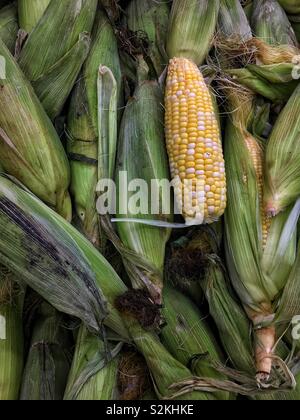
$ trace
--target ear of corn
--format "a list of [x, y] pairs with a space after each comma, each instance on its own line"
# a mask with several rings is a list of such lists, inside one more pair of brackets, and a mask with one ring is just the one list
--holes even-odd
[[0, 10], [0, 37], [9, 50], [13, 53], [14, 51], [15, 45], [17, 38], [18, 28], [17, 11], [16, 4], [12, 4], [7, 6]]
[[167, 42], [167, 51], [169, 58], [179, 57], [183, 57], [192, 61], [197, 65], [201, 65], [207, 54], [210, 47], [216, 26], [220, 4], [219, 0], [214, 1], [206, 0], [197, 0], [193, 1], [187, 0], [175, 0], [172, 4]]
[[226, 184], [225, 169], [219, 127], [210, 93], [200, 72], [194, 63], [184, 58], [176, 58], [170, 61], [168, 73], [165, 102], [166, 106], [166, 139], [172, 178], [180, 181], [179, 187], [175, 191], [177, 204], [182, 210], [187, 223], [211, 223], [217, 220], [224, 212], [226, 205]]
[[[160, 88], [156, 82], [147, 80], [141, 82], [136, 90], [133, 98], [129, 100], [125, 110], [120, 130], [120, 138], [117, 162], [117, 188], [119, 192], [117, 213], [118, 218], [125, 219], [135, 218], [160, 221], [164, 220], [171, 221], [171, 209], [163, 214], [162, 207], [165, 202], [170, 204], [170, 198], [165, 190], [159, 186], [160, 180], [169, 180], [169, 174], [166, 153], [164, 147], [163, 112]], [[117, 226], [119, 235], [124, 245], [137, 254], [151, 267], [152, 273], [149, 273], [147, 282], [151, 296], [160, 301], [161, 295], [165, 248], [170, 235], [170, 230], [162, 228], [135, 223], [125, 223], [119, 222]], [[141, 198], [141, 203], [147, 203], [148, 209], [141, 208], [139, 214], [134, 214], [135, 210], [132, 206], [128, 205], [126, 195], [122, 193], [127, 191], [128, 186], [121, 184], [122, 180], [121, 176], [123, 171], [127, 171], [127, 178], [129, 183], [134, 180], [141, 179], [145, 181], [144, 192], [128, 194], [129, 202], [138, 206], [139, 194], [147, 194]], [[157, 202], [158, 206], [158, 213], [152, 214], [148, 194], [153, 187], [153, 181], [158, 192]], [[135, 288], [145, 288], [145, 283], [138, 278], [136, 280], [132, 279]], [[132, 156], [139, 156], [139, 163], [135, 162]]]
[[[20, 54], [19, 61], [20, 66], [28, 79], [33, 85], [37, 84], [37, 93], [40, 95], [47, 112], [52, 116], [57, 116], [57, 111], [61, 110], [73, 86], [82, 64], [84, 60], [87, 46], [84, 33], [91, 32], [95, 16], [97, 4], [97, 0], [86, 0], [79, 2], [75, 2], [71, 0], [67, 0], [62, 2], [51, 1], [45, 12], [29, 36]], [[76, 55], [76, 44], [79, 42], [77, 46], [83, 48], [84, 52], [79, 54], [80, 60]], [[53, 95], [53, 92], [61, 91], [58, 97]], [[51, 85], [51, 90], [46, 89], [49, 82]]]
[[120, 358], [120, 351], [122, 347], [119, 345], [111, 346], [111, 360], [106, 360], [106, 356], [104, 344], [100, 338], [89, 333], [86, 328], [82, 326], [78, 334], [75, 352], [64, 398], [66, 400], [114, 400], [118, 399], [118, 390], [117, 386], [118, 366]]
[[47, 401], [56, 400], [61, 400], [63, 397], [70, 365], [70, 360], [71, 356], [70, 349], [69, 330], [62, 324], [64, 317], [44, 301], [40, 306], [33, 328], [30, 347], [25, 366], [22, 383], [20, 397], [21, 400]]
[[7, 49], [0, 39], [0, 53], [5, 60], [6, 79], [1, 80], [0, 99], [1, 114], [0, 119], [0, 136], [1, 150], [0, 161], [4, 170], [15, 177], [50, 206], [54, 208], [67, 219], [71, 219], [71, 205], [68, 191], [69, 179], [69, 165], [63, 147], [57, 134], [31, 87]]
[[236, 81], [254, 92], [270, 100], [275, 103], [284, 103], [288, 101], [298, 84], [298, 80], [293, 80], [292, 76], [294, 65], [290, 64], [284, 64], [280, 65], [277, 64], [273, 65], [268, 65], [264, 66], [250, 65], [244, 68], [228, 70], [228, 73], [236, 79]]
[[299, 14], [300, 12], [300, 6], [298, 0], [278, 0], [279, 4], [284, 8], [287, 13], [294, 14]]
[[150, 59], [158, 77], [161, 75], [167, 62], [165, 48], [168, 27], [169, 15], [169, 6], [167, 2], [154, 2], [150, 0], [132, 0], [129, 4], [126, 10], [127, 22], [128, 27], [134, 34], [141, 43], [146, 43], [146, 54]]
[[[222, 358], [220, 350], [217, 343], [214, 339], [204, 318], [195, 305], [186, 297], [169, 286], [164, 287], [164, 306], [163, 315], [166, 321], [166, 326], [163, 327], [161, 335], [162, 341], [173, 355], [183, 364], [187, 366], [191, 363], [192, 359], [198, 355], [198, 360], [195, 364], [194, 374], [199, 377], [210, 378], [215, 378], [221, 380], [226, 378], [217, 372], [212, 365], [212, 362], [221, 362]], [[229, 393], [221, 391], [213, 394], [216, 398], [224, 400], [229, 399]]]
[[49, 4], [52, 0], [19, 0], [18, 3], [18, 10], [19, 24], [21, 28], [28, 33], [32, 31], [39, 21], [43, 15]]
[[78, 42], [56, 63], [46, 72], [39, 78], [32, 82], [32, 85], [44, 108], [49, 116], [52, 120], [60, 114], [64, 105], [65, 100], [69, 95], [84, 62], [88, 54], [90, 46], [90, 36], [86, 33], [80, 34]]
[[268, 142], [266, 153], [266, 159], [265, 164], [266, 168], [265, 187], [265, 207], [267, 212], [272, 215], [277, 214], [293, 204], [300, 194], [300, 186], [299, 154], [298, 129], [299, 121], [297, 117], [300, 111], [300, 88], [298, 87], [281, 113], [275, 125]]
[[226, 282], [222, 268], [216, 263], [211, 263], [207, 271], [205, 278], [201, 283], [205, 293], [209, 306], [209, 311], [217, 326], [223, 346], [233, 365], [238, 370], [252, 374], [255, 372], [255, 368], [252, 356], [251, 327], [249, 322], [245, 313], [231, 292], [229, 286]]
[[[56, 309], [78, 317], [93, 331], [101, 331], [101, 323], [106, 314], [106, 301], [95, 286], [95, 275], [89, 266], [82, 252], [76, 253], [77, 248], [73, 241], [69, 239], [66, 231], [70, 225], [28, 193], [19, 188], [6, 178], [1, 177], [0, 188], [1, 246], [1, 260], [9, 260], [9, 267], [19, 273], [32, 288], [51, 303]], [[65, 238], [65, 242], [61, 244], [61, 248], [57, 248], [55, 244], [57, 237]], [[14, 235], [15, 240], [7, 243], [8, 239], [7, 234]], [[48, 222], [52, 225], [52, 220], [56, 226], [49, 226]]]
[[79, 220], [79, 226], [83, 233], [98, 247], [103, 248], [104, 243], [102, 234], [99, 230], [98, 216], [96, 209], [96, 188], [98, 180], [113, 177], [116, 151], [116, 126], [117, 122], [116, 107], [122, 103], [121, 94], [121, 72], [116, 39], [109, 21], [102, 12], [98, 12], [96, 19], [91, 50], [83, 69], [83, 73], [74, 90], [71, 100], [67, 126], [69, 139], [68, 144], [68, 149], [71, 166], [71, 191], [74, 201], [76, 213]]
[[[157, 394], [161, 397], [167, 397], [172, 395], [171, 385], [191, 377], [191, 372], [169, 354], [154, 333], [145, 331], [136, 320], [129, 316], [121, 317], [115, 306], [116, 299], [125, 293], [127, 289], [121, 280], [108, 263], [89, 241], [82, 236], [76, 229], [30, 194], [16, 186], [5, 178], [0, 177], [0, 261], [5, 263], [13, 272], [22, 274], [22, 279], [57, 309], [69, 314], [73, 314], [84, 322], [91, 331], [102, 333], [102, 322], [118, 334], [125, 341], [132, 340], [145, 359], [155, 384]], [[207, 394], [196, 391], [184, 396], [188, 399], [207, 399]], [[39, 237], [38, 250], [36, 243]]]
[[218, 25], [218, 35], [225, 37], [231, 37], [239, 40], [240, 41], [245, 41], [252, 38], [252, 32], [247, 17], [243, 8], [239, 0], [220, 0], [220, 9]]
[[0, 265], [0, 400], [18, 400], [23, 368], [23, 330], [22, 319], [23, 297], [23, 293], [20, 288], [16, 285], [14, 277], [4, 266]]
[[[261, 372], [270, 373], [272, 361], [268, 357], [268, 352], [271, 352], [275, 342], [275, 329], [272, 325], [273, 315], [278, 308], [273, 304], [284, 288], [295, 260], [296, 240], [295, 228], [300, 209], [296, 207], [292, 212], [288, 211], [280, 217], [273, 219], [271, 224], [265, 213], [263, 205], [263, 148], [247, 130], [248, 123], [252, 112], [252, 98], [247, 95], [243, 96], [240, 91], [237, 95], [237, 101], [231, 96], [233, 112], [227, 126], [225, 155], [228, 174], [228, 196], [230, 200], [225, 219], [226, 235], [226, 257], [231, 280], [255, 328], [260, 327], [256, 332], [256, 354], [257, 370]], [[267, 328], [260, 328], [265, 324]]]
[[293, 29], [284, 11], [276, 0], [254, 0], [253, 4], [252, 25], [253, 31], [256, 37], [260, 38], [267, 43], [278, 45], [290, 45], [297, 46], [297, 40]]

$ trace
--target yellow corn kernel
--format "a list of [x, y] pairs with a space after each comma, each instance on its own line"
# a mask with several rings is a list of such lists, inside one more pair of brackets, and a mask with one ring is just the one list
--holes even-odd
[[[195, 223], [210, 223], [216, 221], [224, 212], [226, 205], [226, 180], [222, 147], [218, 123], [214, 111], [212, 99], [203, 77], [197, 66], [190, 60], [183, 58], [173, 58], [169, 64], [165, 100], [166, 116], [165, 123], [167, 148], [170, 162], [171, 174], [174, 179], [179, 172], [181, 181], [186, 181], [186, 188], [183, 184], [176, 191], [176, 199], [179, 206], [183, 202], [182, 214], [187, 219], [197, 219]], [[180, 156], [177, 152], [179, 146]]]

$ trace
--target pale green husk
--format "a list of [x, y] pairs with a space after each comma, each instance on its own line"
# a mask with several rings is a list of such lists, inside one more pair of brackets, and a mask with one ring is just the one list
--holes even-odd
[[33, 90], [30, 84], [24, 76], [16, 62], [0, 39], [0, 54], [5, 60], [6, 79], [1, 80], [0, 101], [1, 112], [0, 117], [0, 139], [1, 149], [0, 162], [4, 170], [18, 179], [35, 194], [67, 219], [71, 219], [71, 206], [68, 188], [70, 177], [68, 161], [59, 137]]
[[[103, 323], [117, 333], [125, 341], [132, 341], [143, 355], [151, 372], [157, 394], [161, 397], [171, 397], [173, 393], [170, 388], [172, 384], [180, 382], [191, 377], [191, 371], [177, 361], [168, 353], [155, 334], [144, 330], [135, 319], [128, 316], [121, 318], [115, 307], [115, 300], [127, 290], [124, 284], [109, 264], [90, 242], [68, 223], [58, 215], [33, 196], [16, 185], [5, 177], [0, 176], [0, 261], [17, 274], [21, 274], [23, 280], [57, 309], [80, 318], [91, 331], [99, 335], [103, 333]], [[207, 394], [200, 392], [192, 392], [185, 397], [191, 399], [208, 399]]]
[[218, 24], [218, 36], [238, 38], [239, 42], [248, 40], [252, 38], [252, 32], [246, 15], [241, 5], [239, 0], [220, 0], [220, 10]]
[[70, 367], [71, 351], [70, 332], [63, 323], [63, 315], [57, 311], [44, 301], [40, 306], [38, 311], [35, 315], [35, 319], [30, 347], [25, 366], [22, 382], [20, 397], [21, 400], [47, 401], [62, 400]]
[[19, 23], [21, 28], [28, 33], [32, 31], [43, 15], [49, 4], [52, 0], [18, 0], [18, 11]]
[[179, 57], [183, 57], [194, 61], [197, 65], [201, 65], [204, 61], [209, 51], [212, 41], [217, 22], [220, 4], [219, 0], [212, 1], [210, 0], [174, 0], [172, 4], [166, 48], [169, 58]]
[[134, 34], [140, 42], [147, 42], [148, 46], [146, 54], [150, 59], [158, 77], [161, 75], [167, 63], [165, 48], [167, 38], [167, 34], [170, 10], [168, 2], [154, 2], [151, 0], [132, 0], [129, 4], [126, 10], [126, 21], [129, 29], [134, 32]]
[[111, 25], [103, 13], [98, 12], [96, 19], [91, 50], [80, 77], [72, 95], [67, 124], [69, 157], [71, 164], [71, 192], [73, 196], [75, 209], [79, 222], [79, 228], [91, 241], [95, 246], [103, 248], [105, 242], [99, 226], [96, 204], [96, 189], [97, 181], [103, 178], [112, 178], [114, 171], [117, 138], [116, 131], [117, 118], [116, 107], [121, 104], [121, 72], [116, 38]]
[[[121, 126], [117, 162], [117, 180], [118, 200], [117, 217], [123, 219], [137, 218], [147, 220], [171, 221], [171, 213], [166, 215], [162, 214], [161, 205], [166, 202], [170, 202], [163, 191], [159, 189], [159, 202], [160, 208], [159, 213], [152, 216], [147, 188], [151, 191], [151, 180], [158, 188], [160, 180], [169, 180], [169, 172], [164, 140], [163, 112], [161, 91], [156, 81], [141, 81], [134, 94], [134, 98], [130, 99], [126, 107]], [[117, 227], [120, 238], [124, 245], [142, 258], [141, 263], [142, 271], [144, 263], [150, 267], [150, 272], [144, 272], [144, 278], [131, 276], [131, 280], [135, 288], [147, 288], [154, 300], [160, 302], [163, 279], [163, 269], [166, 244], [170, 235], [170, 230], [153, 226], [148, 226], [138, 223], [118, 222]], [[143, 197], [144, 191], [126, 192], [129, 185], [122, 185], [122, 172], [126, 172], [128, 183], [137, 179], [142, 179], [147, 186], [145, 190], [146, 197]], [[140, 197], [140, 203], [147, 203], [148, 209], [140, 209], [140, 214], [132, 214], [128, 204], [138, 205]]]
[[[86, 57], [87, 50], [86, 37], [82, 34], [91, 32], [95, 16], [97, 4], [97, 0], [85, 0], [79, 1], [67, 0], [60, 2], [53, 0], [50, 3], [42, 17], [29, 35], [29, 36], [20, 54], [19, 61], [20, 66], [28, 79], [33, 85], [37, 84], [37, 92], [47, 112], [52, 118], [56, 117], [62, 108], [73, 87], [77, 76]], [[76, 52], [76, 44], [79, 43], [83, 49]], [[51, 84], [51, 90], [49, 90], [49, 84]], [[56, 94], [61, 90], [59, 96]]]
[[297, 40], [293, 29], [288, 19], [286, 14], [276, 0], [254, 0], [253, 5], [253, 10], [251, 22], [255, 36], [270, 44], [281, 45], [290, 45], [297, 46]]

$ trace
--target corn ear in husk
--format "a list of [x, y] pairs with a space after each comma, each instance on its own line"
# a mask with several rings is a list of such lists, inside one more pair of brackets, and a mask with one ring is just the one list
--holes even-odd
[[102, 12], [98, 12], [94, 29], [92, 46], [82, 74], [72, 95], [67, 124], [68, 136], [68, 149], [71, 166], [71, 192], [73, 196], [76, 213], [79, 221], [79, 228], [94, 245], [103, 249], [105, 241], [100, 229], [96, 207], [96, 188], [98, 180], [108, 178], [112, 179], [114, 174], [117, 137], [117, 107], [121, 102], [121, 72], [116, 39], [111, 24]]
[[228, 122], [226, 133], [226, 149], [229, 190], [230, 204], [225, 215], [226, 245], [226, 257], [231, 281], [249, 317], [253, 323], [256, 335], [256, 359], [257, 371], [270, 374], [272, 362], [269, 356], [272, 352], [275, 344], [275, 335], [274, 316], [278, 308], [276, 299], [280, 296], [285, 287], [296, 257], [296, 233], [295, 228], [299, 215], [299, 204], [271, 221], [264, 212], [263, 201], [263, 145], [251, 135], [247, 128], [252, 113], [253, 99], [247, 94], [243, 98], [242, 91], [238, 93], [233, 93], [230, 98], [233, 112]]
[[17, 38], [18, 29], [17, 8], [14, 2], [13, 4], [9, 5], [5, 7], [0, 10], [0, 38], [11, 52], [13, 53], [14, 51]]
[[0, 400], [18, 400], [23, 368], [23, 336], [22, 313], [24, 294], [15, 282], [14, 276], [4, 266], [0, 265], [0, 368]]
[[71, 219], [71, 204], [68, 189], [70, 173], [68, 161], [58, 135], [35, 94], [31, 86], [24, 76], [17, 64], [1, 40], [0, 41], [0, 55], [5, 59], [5, 78], [1, 80], [0, 101], [1, 112], [0, 119], [0, 138], [1, 150], [0, 161], [1, 165], [6, 172], [14, 176], [35, 194], [67, 219]]
[[[0, 176], [0, 261], [14, 272], [22, 274], [22, 279], [58, 310], [73, 315], [82, 320], [89, 330], [99, 335], [103, 333], [102, 322], [118, 334], [123, 341], [133, 341], [145, 359], [156, 387], [157, 394], [162, 397], [173, 396], [171, 385], [185, 380], [191, 376], [191, 372], [168, 353], [155, 334], [144, 329], [135, 318], [128, 314], [121, 317], [116, 308], [116, 299], [128, 291], [124, 284], [105, 259], [88, 240], [81, 235], [76, 229], [30, 194], [19, 187], [5, 177]], [[196, 399], [207, 399], [207, 395], [200, 392], [191, 392], [185, 398]]]
[[[169, 286], [164, 287], [164, 303], [163, 316], [166, 322], [166, 326], [162, 328], [161, 337], [162, 341], [170, 352], [182, 363], [187, 366], [193, 361], [193, 372], [196, 376], [221, 380], [226, 378], [213, 367], [214, 362], [222, 363], [222, 356], [221, 351], [209, 328], [203, 316], [195, 305], [186, 297]], [[217, 399], [226, 400], [229, 398], [229, 394], [225, 392], [220, 391], [213, 394]]]
[[[121, 125], [117, 162], [117, 188], [118, 192], [117, 225], [118, 233], [123, 245], [140, 257], [140, 267], [144, 275], [131, 276], [133, 287], [137, 289], [147, 289], [155, 302], [161, 302], [165, 248], [170, 235], [170, 229], [136, 223], [139, 219], [153, 221], [171, 221], [171, 208], [168, 214], [163, 214], [161, 206], [165, 203], [171, 203], [164, 190], [159, 188], [160, 180], [169, 180], [169, 172], [164, 141], [163, 112], [161, 90], [155, 81], [142, 80], [139, 84], [133, 98], [129, 100], [124, 113]], [[152, 214], [151, 203], [149, 199], [150, 188], [154, 191], [153, 182], [159, 194], [156, 202], [158, 206], [158, 213]], [[144, 180], [144, 188], [139, 192], [128, 192], [129, 183], [138, 179]], [[127, 263], [131, 263], [130, 258], [125, 258], [124, 263], [132, 273]], [[138, 164], [132, 157], [137, 156]], [[130, 224], [129, 219], [136, 219]], [[123, 175], [126, 174], [127, 181]]]
[[298, 45], [296, 36], [285, 12], [276, 0], [254, 0], [253, 5], [253, 12], [251, 22], [254, 33], [256, 37], [261, 39], [267, 43], [273, 45], [291, 45], [296, 46]]
[[[61, 2], [51, 1], [45, 12], [29, 36], [20, 54], [19, 61], [20, 66], [28, 79], [35, 87], [38, 95], [41, 99], [44, 106], [47, 112], [51, 118], [55, 118], [62, 109], [64, 104], [72, 89], [81, 67], [86, 57], [87, 50], [89, 46], [87, 42], [95, 17], [97, 4], [97, 0], [84, 0], [80, 2], [75, 2], [72, 0], [68, 0]], [[61, 90], [59, 96], [56, 94]], [[51, 83], [51, 90], [48, 88]]]
[[49, 4], [52, 0], [18, 0], [18, 12], [19, 22], [20, 28], [24, 30], [25, 32], [30, 33], [34, 28], [37, 24], [43, 15]]
[[157, 78], [161, 75], [168, 61], [166, 56], [165, 47], [167, 36], [169, 17], [170, 12], [168, 3], [162, 2], [154, 2], [150, 0], [132, 0], [129, 4], [126, 10], [126, 22], [130, 31], [132, 31], [138, 42], [142, 44], [146, 44], [145, 58], [150, 60], [154, 68]]
[[208, 0], [197, 0], [193, 1], [187, 0], [174, 0], [172, 4], [167, 41], [166, 50], [169, 58], [178, 57], [183, 57], [192, 60], [195, 64], [200, 65], [203, 63], [210, 48], [217, 22], [220, 4], [219, 0], [212, 1]]
[[278, 214], [291, 205], [293, 205], [300, 195], [300, 190], [299, 186], [300, 176], [299, 164], [298, 160], [300, 155], [298, 146], [299, 142], [299, 122], [297, 117], [300, 111], [300, 87], [298, 87], [283, 110], [282, 110], [270, 136], [267, 146], [265, 164], [266, 171], [265, 182], [265, 205], [266, 211], [272, 215]]
[[71, 341], [69, 335], [70, 333], [64, 324], [63, 315], [57, 311], [46, 302], [42, 302], [35, 316], [30, 347], [25, 366], [23, 376], [20, 397], [21, 400], [49, 401], [62, 400], [64, 393], [68, 374], [70, 369], [71, 351]]
[[252, 38], [252, 32], [247, 17], [241, 4], [239, 0], [220, 0], [220, 10], [218, 24], [218, 36], [227, 37], [225, 38], [231, 37], [238, 40], [239, 42], [248, 40]]

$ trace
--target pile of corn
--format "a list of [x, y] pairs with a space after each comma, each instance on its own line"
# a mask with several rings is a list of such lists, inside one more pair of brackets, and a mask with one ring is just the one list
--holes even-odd
[[300, 400], [300, 167], [300, 3], [294, 0], [173, 0], [168, 2], [152, 0], [0, 0], [0, 400], [156, 400], [160, 399], [217, 400]]

